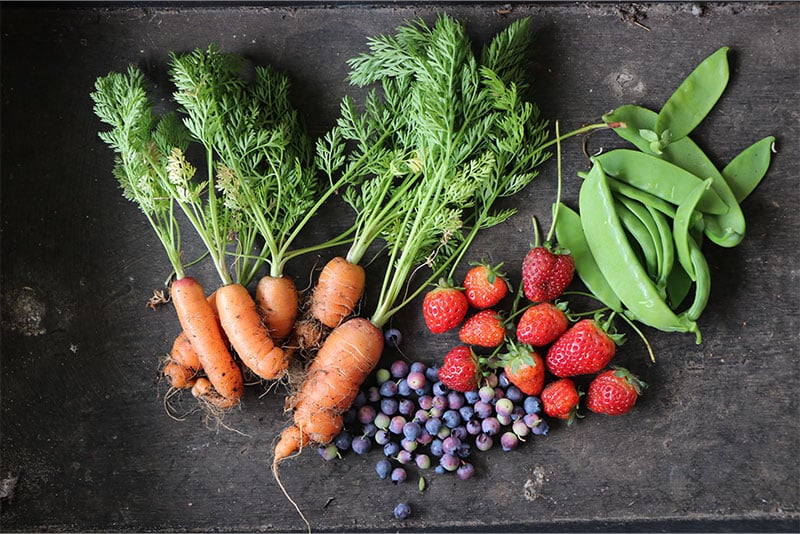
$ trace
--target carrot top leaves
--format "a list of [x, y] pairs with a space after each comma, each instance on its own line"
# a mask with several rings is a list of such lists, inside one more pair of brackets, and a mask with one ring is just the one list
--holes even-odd
[[95, 90], [89, 94], [94, 103], [94, 112], [103, 123], [110, 125], [113, 129], [99, 132], [99, 137], [110, 146], [116, 154], [114, 172], [126, 198], [139, 206], [157, 235], [178, 278], [182, 278], [185, 273], [181, 258], [181, 244], [180, 229], [175, 218], [174, 201], [167, 186], [172, 150], [185, 151], [189, 143], [189, 134], [174, 114], [170, 113], [155, 117], [148, 95], [144, 77], [137, 68], [130, 66], [125, 74], [113, 72], [96, 80]]

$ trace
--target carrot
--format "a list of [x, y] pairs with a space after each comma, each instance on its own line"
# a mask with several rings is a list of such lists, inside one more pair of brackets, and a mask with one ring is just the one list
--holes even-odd
[[267, 275], [260, 279], [256, 289], [255, 299], [257, 303], [258, 310], [272, 338], [277, 342], [285, 340], [292, 332], [298, 313], [298, 293], [294, 282], [289, 276], [271, 276]]
[[300, 347], [316, 349], [329, 330], [336, 327], [346, 318], [352, 314], [363, 293], [365, 285], [365, 269], [357, 263], [352, 263], [343, 257], [337, 256], [330, 260], [322, 270], [309, 301], [307, 313], [297, 326], [297, 336]]
[[173, 282], [171, 289], [171, 296], [180, 322], [211, 384], [220, 395], [234, 404], [241, 398], [243, 391], [243, 380], [242, 373], [223, 340], [217, 319], [199, 283], [191, 277], [184, 277]]
[[225, 410], [234, 407], [238, 401], [231, 398], [224, 397], [216, 391], [209, 380], [204, 377], [200, 377], [194, 383], [191, 390], [193, 396], [206, 402], [218, 408]]
[[275, 463], [298, 451], [307, 442], [322, 444], [330, 442], [342, 429], [342, 414], [350, 407], [358, 392], [361, 385], [377, 363], [383, 350], [384, 339], [380, 330], [366, 319], [358, 317], [344, 322], [332, 331], [309, 366], [306, 378], [296, 397], [293, 427], [284, 431], [275, 449]]
[[185, 368], [197, 371], [202, 369], [202, 365], [195, 350], [194, 350], [185, 331], [182, 331], [176, 338], [171, 349], [170, 354], [171, 361]]
[[190, 388], [194, 385], [197, 372], [196, 370], [182, 365], [170, 358], [165, 365], [162, 372], [167, 379], [171, 387], [179, 389], [183, 389]]
[[288, 361], [282, 348], [275, 345], [267, 329], [262, 322], [256, 308], [256, 304], [245, 286], [237, 283], [233, 283], [218, 288], [216, 298], [220, 323], [232, 346], [246, 366], [262, 379], [271, 380], [280, 378], [284, 375], [288, 367]]

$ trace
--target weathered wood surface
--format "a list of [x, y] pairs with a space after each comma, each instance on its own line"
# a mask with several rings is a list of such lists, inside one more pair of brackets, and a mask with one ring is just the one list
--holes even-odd
[[[135, 63], [155, 79], [159, 98], [169, 93], [165, 69], [168, 51], [183, 51], [213, 43], [289, 71], [295, 82], [295, 93], [315, 136], [332, 126], [340, 98], [347, 92], [345, 60], [365, 50], [366, 37], [391, 31], [405, 19], [445, 11], [464, 21], [475, 41], [483, 41], [517, 17], [531, 15], [537, 36], [536, 96], [544, 114], [570, 128], [596, 120], [604, 112], [629, 101], [657, 109], [683, 77], [706, 55], [723, 44], [731, 46], [732, 75], [728, 91], [694, 136], [721, 167], [751, 142], [774, 133], [779, 149], [767, 179], [743, 205], [750, 234], [733, 250], [708, 247], [714, 290], [701, 322], [705, 343], [696, 347], [690, 337], [648, 332], [660, 362], [651, 366], [635, 337], [621, 349], [619, 360], [641, 374], [650, 387], [633, 414], [621, 418], [587, 417], [574, 427], [555, 426], [547, 438], [532, 440], [513, 453], [476, 454], [478, 475], [468, 482], [431, 474], [425, 494], [413, 483], [397, 486], [378, 480], [372, 468], [380, 452], [324, 464], [313, 450], [283, 465], [283, 481], [318, 531], [367, 530], [798, 530], [800, 526], [798, 372], [799, 148], [800, 130], [800, 6], [796, 4], [677, 4], [639, 5], [637, 19], [624, 16], [632, 6], [572, 4], [514, 5], [509, 15], [498, 14], [499, 5], [288, 7], [89, 7], [2, 5], [2, 424], [0, 479], [17, 479], [12, 498], [3, 500], [0, 525], [4, 531], [74, 530], [151, 531], [298, 531], [304, 527], [269, 473], [271, 444], [285, 423], [282, 394], [250, 388], [242, 406], [217, 427], [195, 412], [178, 422], [166, 415], [158, 367], [179, 327], [169, 307], [150, 312], [144, 303], [168, 275], [161, 249], [139, 211], [123, 199], [111, 175], [112, 155], [100, 141], [88, 94], [96, 77]], [[542, 168], [542, 176], [514, 202], [520, 215], [478, 239], [471, 256], [505, 262], [513, 278], [531, 239], [530, 216], [536, 214], [545, 228], [555, 190], [553, 160]], [[408, 356], [438, 362], [455, 337], [426, 335], [415, 307], [393, 322], [406, 333]], [[578, 184], [575, 172], [587, 166], [578, 141], [565, 145], [565, 200], [575, 206]], [[311, 231], [309, 240], [347, 224], [349, 213], [340, 207]], [[406, 522], [395, 521], [390, 512], [399, 500], [411, 501], [416, 513]], [[301, 287], [306, 286], [313, 259], [289, 267]], [[609, 133], [590, 138], [591, 150], [618, 143]], [[214, 283], [214, 272], [206, 268], [193, 273], [205, 283]]]

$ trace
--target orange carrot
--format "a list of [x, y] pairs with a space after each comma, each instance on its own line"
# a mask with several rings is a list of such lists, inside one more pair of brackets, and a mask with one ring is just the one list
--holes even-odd
[[298, 293], [294, 282], [290, 277], [284, 276], [276, 277], [267, 275], [261, 278], [257, 286], [255, 298], [259, 312], [273, 340], [280, 342], [286, 339], [292, 332], [298, 313]]
[[173, 282], [171, 289], [172, 299], [180, 322], [213, 388], [223, 397], [234, 404], [241, 398], [243, 391], [243, 378], [242, 373], [223, 340], [218, 321], [199, 283], [191, 277], [184, 277]]
[[[185, 332], [181, 332], [175, 339], [170, 355], [172, 360], [183, 366], [197, 371], [203, 369], [199, 360], [196, 352], [192, 347], [190, 342]], [[216, 290], [209, 295], [207, 299], [212, 308], [214, 315], [218, 316], [216, 301]], [[224, 332], [221, 331], [222, 337], [226, 345], [228, 344], [227, 338]]]
[[275, 450], [274, 464], [299, 450], [307, 442], [322, 444], [330, 442], [342, 429], [342, 415], [351, 405], [357, 395], [361, 385], [380, 359], [385, 339], [380, 330], [366, 319], [358, 317], [344, 322], [331, 332], [308, 369], [306, 377], [296, 398], [293, 426], [283, 432]]
[[285, 373], [288, 367], [288, 361], [282, 348], [275, 345], [267, 329], [262, 322], [256, 308], [256, 304], [247, 289], [242, 284], [234, 283], [219, 287], [216, 298], [220, 323], [234, 349], [245, 365], [257, 375], [263, 379], [270, 380], [281, 378]]
[[365, 284], [365, 271], [362, 266], [349, 262], [343, 257], [335, 257], [327, 263], [321, 272], [312, 296], [309, 309], [313, 317], [329, 328], [335, 328], [348, 316], [352, 313], [362, 296]]
[[224, 397], [216, 391], [209, 380], [205, 377], [197, 378], [191, 389], [192, 394], [197, 398], [209, 403], [214, 406], [221, 409], [228, 409], [234, 407], [238, 402], [238, 400]]
[[194, 385], [197, 372], [196, 370], [182, 365], [174, 360], [169, 360], [165, 365], [162, 372], [167, 379], [170, 385], [175, 388], [182, 389], [190, 388]]

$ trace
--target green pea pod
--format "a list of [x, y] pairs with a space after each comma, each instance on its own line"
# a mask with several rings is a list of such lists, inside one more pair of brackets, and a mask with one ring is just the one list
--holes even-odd
[[609, 177], [607, 177], [607, 182], [611, 190], [619, 196], [621, 195], [639, 202], [671, 218], [674, 217], [676, 209], [673, 205], [657, 197], [639, 189]]
[[581, 223], [580, 216], [574, 210], [563, 204], [559, 204], [555, 228], [556, 237], [559, 244], [570, 251], [574, 261], [576, 273], [589, 291], [601, 302], [614, 311], [621, 312], [622, 306], [619, 299], [608, 284], [598, 267], [586, 241]]
[[702, 61], [686, 78], [665, 103], [658, 115], [655, 125], [654, 133], [660, 136], [667, 130], [673, 142], [683, 138], [693, 131], [698, 124], [704, 119], [719, 99], [726, 88], [729, 78], [729, 71], [727, 57], [728, 47], [722, 47]]
[[[600, 162], [608, 175], [647, 192], [672, 204], [679, 205], [684, 202], [686, 198], [701, 182], [700, 178], [676, 165], [650, 154], [628, 149], [617, 149], [593, 158], [594, 162]], [[704, 193], [697, 207], [705, 213], [722, 214], [728, 212], [728, 207], [715, 191], [709, 190]]]
[[693, 286], [693, 282], [678, 262], [669, 273], [666, 289], [668, 303], [673, 310], [677, 310], [686, 298]]
[[651, 142], [643, 138], [640, 132], [644, 130], [654, 130], [655, 126], [656, 113], [646, 108], [631, 104], [627, 104], [619, 107], [602, 117], [603, 122], [607, 123], [622, 122], [627, 126], [614, 128], [613, 130], [618, 136], [634, 145], [641, 151], [647, 153], [651, 152]]
[[668, 283], [669, 275], [674, 267], [674, 260], [675, 254], [673, 237], [669, 221], [663, 213], [646, 205], [645, 208], [655, 224], [662, 246], [662, 261], [663, 263], [659, 280], [663, 280], [664, 285]]
[[707, 304], [710, 293], [711, 280], [709, 267], [699, 245], [691, 236], [689, 240], [691, 258], [696, 280], [694, 298], [690, 307], [685, 313], [685, 317], [693, 321], [699, 319]]
[[738, 155], [723, 169], [722, 174], [733, 193], [739, 204], [751, 193], [764, 177], [770, 165], [772, 148], [775, 139], [772, 135], [753, 144]]
[[616, 199], [614, 206], [620, 221], [623, 227], [638, 245], [638, 249], [641, 251], [645, 269], [651, 279], [657, 282], [659, 274], [659, 267], [661, 264], [661, 255], [662, 251], [660, 243], [657, 245], [647, 228], [638, 217], [621, 202]]
[[593, 256], [609, 285], [627, 309], [626, 314], [633, 319], [663, 331], [694, 332], [698, 343], [701, 338], [696, 323], [684, 316], [678, 316], [669, 307], [659, 293], [657, 288], [638, 261], [621, 225], [614, 208], [614, 200], [601, 164], [596, 163], [581, 186], [579, 201], [582, 225], [585, 237]]
[[[657, 157], [678, 166], [698, 177], [714, 177], [713, 190], [727, 206], [726, 212], [721, 214], [710, 214], [706, 218], [706, 233], [711, 240], [720, 246], [731, 247], [738, 245], [743, 238], [746, 226], [744, 216], [738, 202], [727, 181], [703, 151], [688, 136], [666, 146]], [[630, 105], [619, 108], [605, 117], [624, 122], [635, 125], [636, 131], [654, 129], [657, 113], [645, 108]], [[641, 151], [650, 152], [649, 143], [638, 134], [629, 133], [623, 136], [624, 127], [613, 130], [637, 146]]]
[[685, 202], [678, 207], [673, 223], [673, 235], [675, 246], [679, 262], [692, 281], [696, 280], [693, 264], [690, 252], [689, 239], [689, 229], [691, 225], [692, 215], [695, 211], [698, 202], [704, 192], [710, 188], [713, 180], [709, 178], [700, 184], [687, 198]]
[[[671, 266], [667, 266], [666, 261], [667, 259], [664, 254], [665, 248], [662, 242], [662, 236], [658, 229], [655, 221], [646, 206], [637, 201], [628, 198], [622, 195], [615, 197], [617, 202], [623, 205], [625, 209], [635, 216], [644, 228], [653, 244], [657, 261], [655, 272], [651, 273], [659, 290], [665, 289], [667, 276]], [[672, 246], [671, 240], [669, 245]]]

